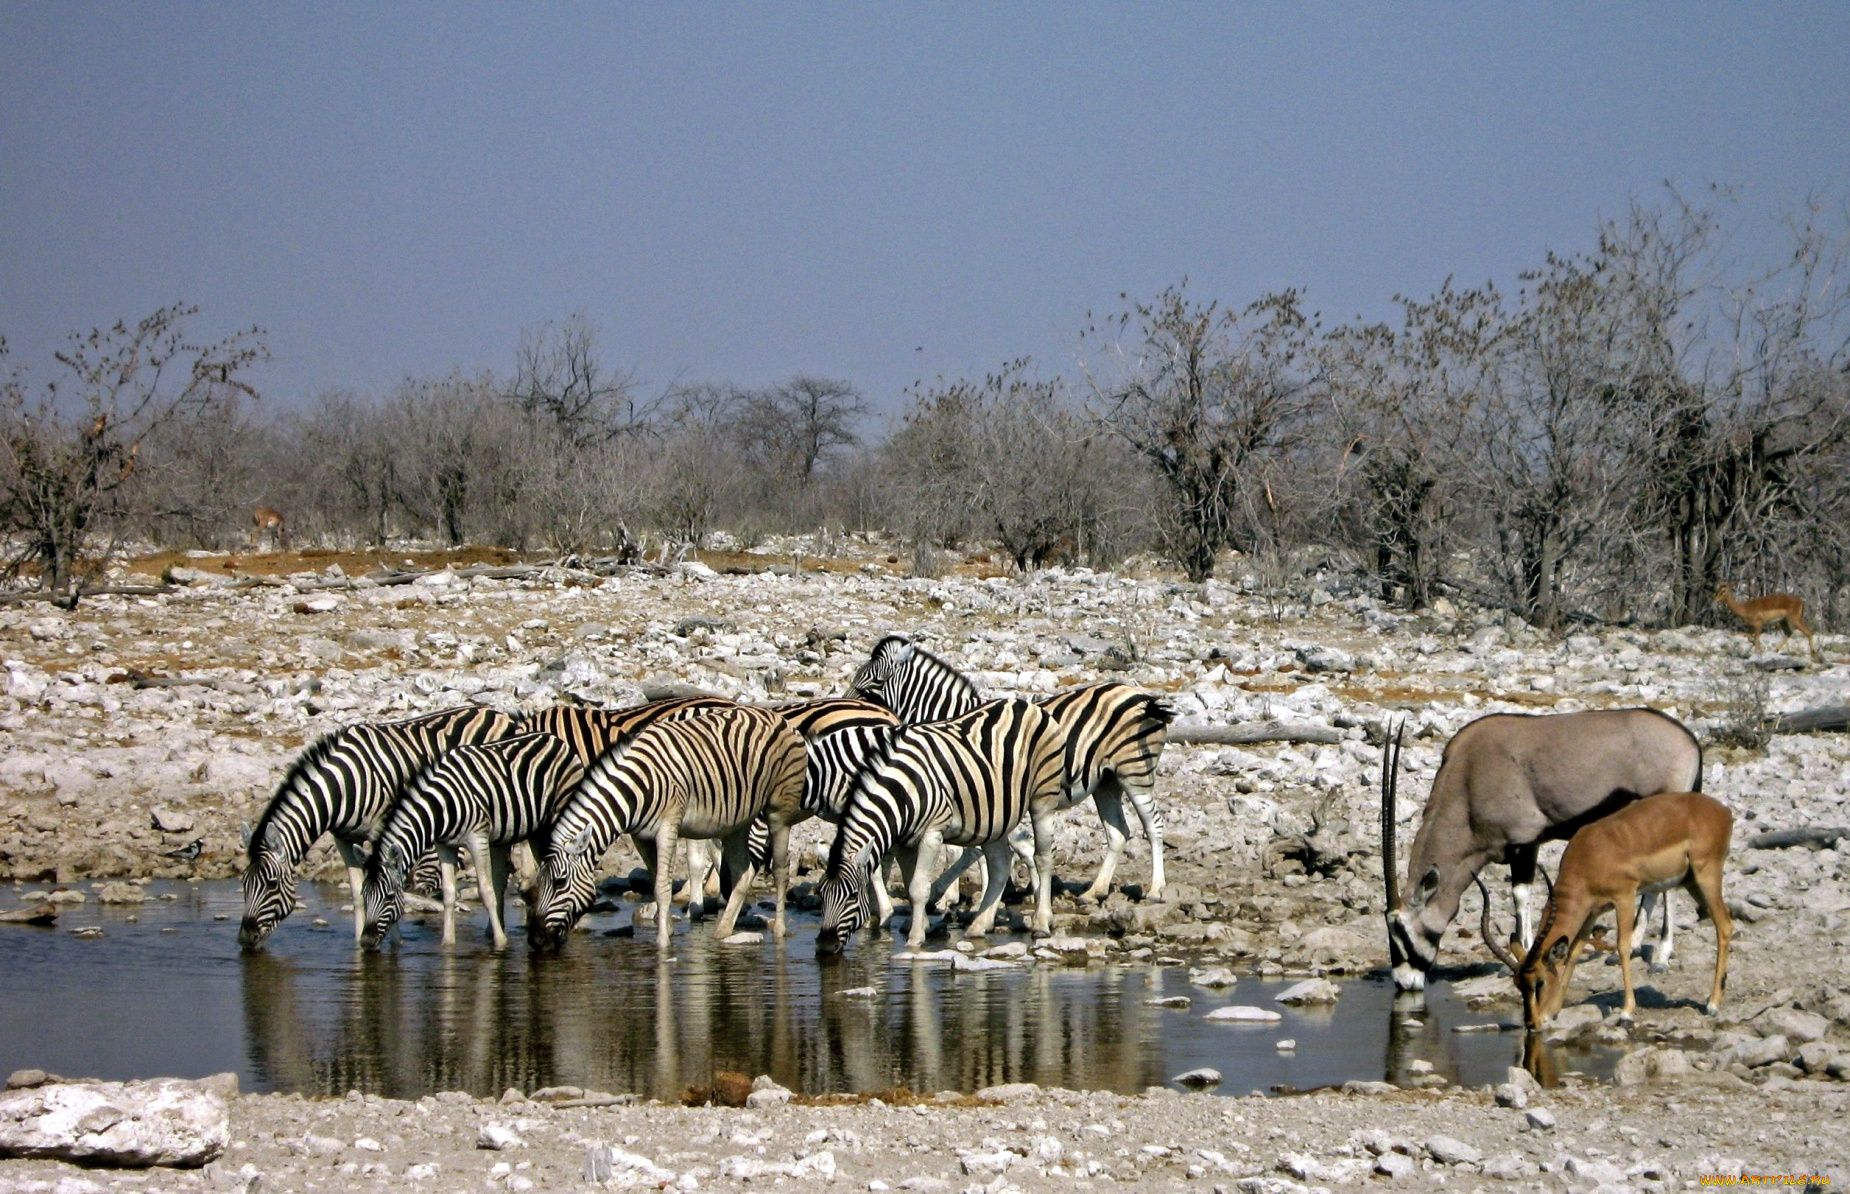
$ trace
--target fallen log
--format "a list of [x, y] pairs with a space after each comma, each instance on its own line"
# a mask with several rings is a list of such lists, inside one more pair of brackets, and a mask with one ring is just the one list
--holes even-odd
[[1282, 742], [1332, 744], [1343, 741], [1347, 735], [1344, 730], [1330, 726], [1269, 720], [1228, 726], [1209, 725], [1196, 722], [1182, 722], [1171, 727], [1166, 738], [1170, 743], [1187, 744], [1239, 745], [1267, 742]]
[[1821, 731], [1850, 731], [1850, 704], [1818, 707], [1790, 714], [1777, 715], [1769, 719], [1769, 729], [1774, 733], [1789, 734]]
[[170, 688], [194, 686], [204, 687], [239, 695], [250, 695], [259, 691], [254, 684], [228, 678], [204, 676], [165, 676], [145, 674], [132, 669], [124, 673], [109, 676], [106, 683], [127, 683], [137, 690], [152, 688]]
[[1850, 827], [1801, 827], [1792, 829], [1771, 831], [1759, 834], [1749, 840], [1747, 844], [1751, 849], [1777, 849], [1803, 847], [1817, 850], [1836, 846], [1840, 840], [1850, 836]]
[[[79, 599], [96, 596], [114, 595], [127, 596], [155, 596], [173, 591], [170, 587], [162, 585], [106, 584], [82, 587], [78, 593]], [[19, 590], [0, 593], [0, 605], [10, 605], [33, 601], [51, 602], [68, 600], [67, 596], [40, 590]]]

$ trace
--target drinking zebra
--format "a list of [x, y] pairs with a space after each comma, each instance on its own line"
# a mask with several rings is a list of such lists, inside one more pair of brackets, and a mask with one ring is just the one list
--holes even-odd
[[[777, 711], [805, 741], [807, 760], [800, 821], [816, 816], [831, 824], [839, 824], [856, 774], [868, 760], [878, 756], [899, 724], [898, 717], [880, 703], [850, 698], [825, 698], [777, 707]], [[748, 852], [755, 871], [762, 874], [769, 865], [769, 824], [761, 817], [752, 826]], [[892, 915], [892, 903], [883, 883], [876, 882], [874, 891], [882, 924]]]
[[[687, 716], [705, 709], [727, 707], [737, 703], [721, 696], [700, 696], [652, 701], [615, 710], [577, 705], [556, 705], [521, 718], [520, 732], [544, 731], [570, 741], [582, 763], [586, 768], [623, 736], [638, 733], [657, 720]], [[675, 898], [696, 901], [701, 899], [709, 878], [718, 879], [719, 861], [703, 841], [689, 841], [690, 881], [685, 892]], [[538, 850], [533, 856], [537, 865]]]
[[355, 940], [363, 931], [363, 844], [375, 837], [389, 806], [406, 782], [441, 755], [464, 744], [493, 741], [514, 733], [516, 720], [490, 708], [466, 706], [387, 723], [361, 723], [328, 733], [304, 750], [292, 764], [250, 835], [242, 884], [246, 908], [238, 936], [242, 949], [257, 949], [295, 906], [295, 869], [322, 834], [332, 834], [346, 866], [354, 903]]
[[[1163, 856], [1163, 819], [1152, 798], [1156, 769], [1175, 711], [1161, 700], [1128, 684], [1106, 682], [1077, 687], [1035, 702], [1059, 721], [1066, 736], [1064, 810], [1092, 798], [1107, 835], [1107, 854], [1096, 877], [1080, 898], [1100, 901], [1107, 893], [1129, 836], [1121, 802], [1127, 794], [1151, 844], [1151, 876], [1147, 898], [1159, 898], [1166, 884]], [[883, 637], [852, 681], [850, 691], [886, 705], [908, 723], [934, 720], [966, 711], [979, 699], [974, 685], [950, 664], [899, 635]], [[939, 880], [934, 898], [977, 858], [976, 851], [967, 851]], [[1024, 830], [1012, 835], [1013, 848], [1034, 870], [1029, 834]]]
[[879, 860], [891, 851], [900, 863], [913, 909], [907, 944], [915, 950], [926, 937], [931, 883], [942, 845], [979, 847], [989, 864], [988, 878], [969, 934], [984, 936], [993, 924], [1007, 876], [1008, 834], [1025, 813], [1032, 819], [1036, 855], [1040, 863], [1033, 928], [1042, 935], [1051, 928], [1051, 820], [1062, 795], [1064, 736], [1058, 722], [1030, 701], [1006, 700], [988, 703], [956, 719], [905, 727], [893, 734], [888, 749], [859, 772], [831, 852], [827, 876], [822, 886], [823, 908], [818, 953], [839, 953], [845, 935], [864, 923], [866, 896]]
[[727, 863], [739, 877], [718, 926], [720, 936], [730, 935], [753, 878], [747, 847], [751, 822], [762, 813], [769, 824], [771, 860], [776, 879], [776, 933], [783, 935], [788, 829], [800, 816], [806, 751], [801, 737], [777, 714], [742, 705], [706, 711], [684, 719], [661, 720], [600, 756], [566, 800], [554, 827], [540, 870], [528, 936], [534, 948], [555, 948], [596, 897], [595, 874], [599, 859], [620, 834], [633, 835], [656, 892], [658, 948], [669, 948], [672, 877], [675, 845], [680, 837], [722, 839]]
[[583, 777], [584, 767], [567, 739], [540, 731], [456, 748], [443, 756], [413, 779], [388, 813], [367, 866], [362, 898], [365, 926], [362, 941], [370, 948], [377, 947], [402, 914], [403, 894], [415, 860], [434, 847], [442, 867], [443, 945], [454, 944], [458, 847], [466, 847], [473, 858], [480, 897], [487, 910], [494, 948], [506, 948], [503, 915], [511, 846], [523, 840], [536, 855], [544, 848], [546, 833], [564, 797]]

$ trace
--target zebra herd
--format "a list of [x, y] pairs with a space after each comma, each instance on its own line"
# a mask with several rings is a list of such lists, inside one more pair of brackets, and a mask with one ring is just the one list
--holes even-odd
[[[847, 933], [891, 914], [882, 868], [897, 862], [912, 906], [909, 946], [922, 943], [931, 910], [963, 869], [982, 858], [987, 876], [970, 931], [982, 935], [993, 926], [1014, 852], [1028, 861], [1034, 889], [1033, 929], [1044, 934], [1051, 926], [1053, 814], [1091, 798], [1104, 825], [1109, 849], [1086, 898], [1105, 896], [1129, 835], [1121, 803], [1128, 796], [1151, 842], [1151, 896], [1163, 888], [1162, 822], [1150, 794], [1173, 712], [1159, 699], [1129, 685], [1104, 681], [1037, 700], [983, 700], [966, 676], [903, 636], [889, 634], [852, 678], [850, 695], [764, 709], [707, 696], [653, 702], [617, 711], [564, 705], [521, 717], [472, 706], [337, 730], [312, 743], [292, 764], [248, 838], [240, 946], [256, 950], [295, 906], [295, 870], [322, 834], [332, 835], [349, 873], [356, 939], [376, 947], [402, 915], [405, 893], [419, 860], [434, 852], [442, 875], [444, 944], [453, 943], [459, 852], [470, 854], [495, 947], [506, 947], [505, 902], [514, 845], [524, 843], [538, 869], [521, 892], [530, 947], [555, 950], [596, 900], [598, 861], [622, 834], [632, 836], [657, 893], [672, 892], [677, 841], [717, 843], [719, 858], [695, 863], [689, 890], [702, 891], [715, 864], [730, 892], [717, 931], [731, 934], [755, 878], [768, 871], [777, 889], [773, 933], [784, 936], [790, 828], [815, 815], [838, 825], [823, 884], [819, 952], [838, 952]], [[654, 901], [658, 947], [669, 947], [671, 899]], [[947, 846], [963, 851], [940, 875]]]

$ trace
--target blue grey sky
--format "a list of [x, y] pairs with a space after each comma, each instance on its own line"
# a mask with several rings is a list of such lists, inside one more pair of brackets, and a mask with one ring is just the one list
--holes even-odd
[[282, 409], [337, 387], [382, 394], [407, 375], [510, 368], [521, 328], [581, 311], [601, 329], [605, 355], [654, 388], [682, 378], [761, 383], [804, 371], [850, 379], [888, 410], [915, 379], [980, 372], [1031, 353], [1044, 373], [1072, 372], [1085, 316], [1187, 276], [1196, 295], [1242, 303], [1273, 287], [1300, 286], [1327, 319], [1386, 314], [1395, 292], [1425, 294], [1447, 277], [1508, 283], [1547, 249], [1587, 247], [1598, 218], [1659, 197], [1665, 179], [1694, 195], [1727, 183], [1743, 256], [1771, 250], [1770, 221], [1814, 195], [1839, 203], [1850, 187], [1850, 4], [1514, 5], [293, 5], [10, 3], [0, 7], [0, 332], [37, 374], [62, 334], [182, 299], [203, 306], [202, 332], [263, 324], [275, 353], [258, 380]]

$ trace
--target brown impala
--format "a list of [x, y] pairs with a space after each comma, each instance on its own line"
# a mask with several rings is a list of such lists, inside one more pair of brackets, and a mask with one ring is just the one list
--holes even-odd
[[1803, 621], [1803, 600], [1795, 595], [1784, 593], [1775, 593], [1744, 601], [1738, 600], [1732, 593], [1730, 586], [1725, 583], [1718, 587], [1715, 597], [1717, 603], [1725, 604], [1751, 628], [1755, 651], [1759, 650], [1762, 630], [1766, 625], [1780, 624], [1788, 640], [1794, 631], [1806, 635], [1813, 659], [1818, 658], [1818, 651], [1812, 633]]
[[1723, 804], [1701, 793], [1679, 792], [1649, 796], [1581, 829], [1569, 842], [1535, 943], [1520, 965], [1487, 934], [1484, 940], [1515, 970], [1528, 1029], [1540, 1029], [1560, 1011], [1580, 951], [1600, 913], [1614, 907], [1618, 923], [1619, 957], [1624, 989], [1621, 1017], [1631, 1019], [1636, 1007], [1628, 943], [1633, 930], [1634, 906], [1640, 894], [1683, 887], [1713, 923], [1717, 938], [1716, 966], [1706, 1012], [1716, 1013], [1724, 990], [1733, 926], [1723, 900], [1722, 873], [1731, 838], [1732, 814]]

